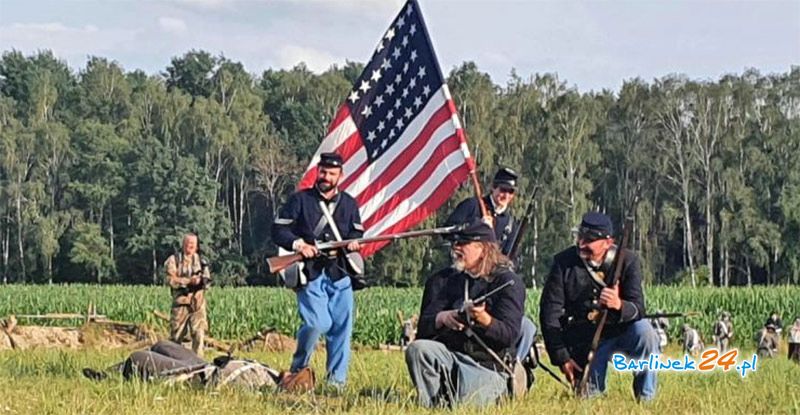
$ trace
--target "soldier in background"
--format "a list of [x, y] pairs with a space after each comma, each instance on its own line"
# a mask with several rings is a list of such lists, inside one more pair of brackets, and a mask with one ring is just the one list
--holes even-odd
[[[458, 225], [465, 223], [471, 223], [477, 219], [482, 219], [493, 228], [496, 239], [502, 253], [507, 256], [510, 254], [516, 233], [519, 226], [519, 221], [513, 215], [511, 207], [515, 197], [518, 175], [515, 171], [509, 168], [500, 168], [494, 176], [490, 193], [482, 198], [490, 216], [483, 218], [478, 200], [474, 197], [468, 198], [459, 203], [445, 222], [445, 226]], [[514, 262], [516, 258], [509, 258]]]
[[776, 327], [773, 323], [768, 323], [760, 330], [759, 330], [756, 336], [757, 346], [757, 352], [759, 357], [776, 357], [780, 343], [780, 338], [776, 331]]
[[398, 318], [400, 323], [401, 329], [401, 336], [400, 345], [403, 350], [412, 342], [415, 340], [416, 336], [417, 329], [418, 315], [414, 314], [410, 318], [406, 319], [404, 317], [402, 311], [398, 311]]
[[202, 358], [203, 354], [205, 333], [208, 329], [205, 293], [210, 281], [210, 272], [206, 262], [198, 253], [198, 239], [196, 235], [189, 233], [184, 236], [183, 241], [182, 251], [169, 257], [165, 263], [167, 282], [170, 287], [173, 299], [172, 304], [170, 322], [170, 339], [177, 343], [182, 343], [187, 337], [191, 339], [193, 352]]
[[778, 336], [781, 336], [783, 325], [782, 319], [780, 317], [777, 311], [774, 311], [765, 323], [765, 327], [770, 324], [773, 325]]
[[789, 343], [788, 354], [789, 359], [794, 361], [800, 364], [800, 318], [797, 318], [794, 322], [793, 326], [789, 329], [788, 340]]
[[682, 325], [683, 339], [683, 348], [684, 352], [693, 356], [696, 356], [700, 354], [704, 348], [704, 344], [698, 332], [687, 324]]
[[[650, 323], [656, 331], [659, 337], [660, 342], [660, 346], [662, 350], [667, 346], [668, 342], [668, 335], [666, 330], [669, 328], [669, 322], [667, 318], [663, 317], [658, 317], [650, 319]], [[663, 314], [663, 310], [657, 310], [655, 314]]]
[[729, 348], [730, 340], [733, 336], [734, 332], [731, 320], [730, 312], [724, 311], [720, 315], [719, 319], [715, 324], [713, 330], [713, 335], [715, 344], [720, 353], [726, 352]]

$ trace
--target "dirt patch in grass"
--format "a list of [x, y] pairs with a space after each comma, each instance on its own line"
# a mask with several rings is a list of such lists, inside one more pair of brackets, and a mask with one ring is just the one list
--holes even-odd
[[118, 348], [145, 345], [155, 342], [157, 338], [155, 332], [143, 326], [132, 325], [100, 324], [90, 323], [80, 327], [14, 326], [10, 331], [0, 331], [0, 350], [18, 349], [23, 350], [34, 348], [64, 348], [68, 349], [91, 348]]

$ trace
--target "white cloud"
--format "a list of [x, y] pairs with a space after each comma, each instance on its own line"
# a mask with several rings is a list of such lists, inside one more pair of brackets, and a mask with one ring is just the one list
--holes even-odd
[[184, 34], [187, 30], [187, 26], [185, 22], [181, 19], [170, 17], [159, 17], [158, 22], [160, 28], [166, 32], [174, 34]]
[[132, 41], [137, 35], [138, 31], [118, 29], [103, 30], [94, 25], [88, 24], [81, 27], [72, 27], [59, 22], [47, 22], [43, 23], [13, 23], [8, 26], [0, 26], [0, 49], [17, 49], [25, 51], [34, 51], [42, 49], [51, 49], [58, 54], [78, 54], [83, 55], [100, 53], [111, 50], [121, 43]]
[[278, 66], [284, 68], [290, 68], [303, 61], [309, 69], [318, 73], [329, 69], [332, 64], [337, 63], [342, 63], [346, 60], [344, 58], [336, 57], [326, 52], [311, 48], [293, 45], [281, 47], [277, 54]]
[[46, 23], [13, 23], [9, 28], [0, 28], [4, 35], [12, 35], [21, 33], [42, 34], [64, 34], [87, 33], [93, 33], [98, 31], [97, 27], [93, 25], [86, 25], [83, 27], [70, 27], [58, 22], [50, 22]]
[[358, 14], [380, 19], [388, 19], [399, 13], [404, 2], [403, 0], [337, 0], [333, 1], [321, 1], [312, 3], [316, 6], [324, 7], [333, 11], [340, 11], [349, 14]]
[[193, 8], [208, 10], [216, 10], [232, 8], [235, 3], [235, 0], [176, 0], [175, 2], [181, 5], [186, 6]]

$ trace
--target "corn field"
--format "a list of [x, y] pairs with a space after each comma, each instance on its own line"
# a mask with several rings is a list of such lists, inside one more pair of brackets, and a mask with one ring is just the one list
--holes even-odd
[[[710, 342], [713, 323], [722, 309], [731, 312], [735, 331], [734, 344], [752, 346], [753, 335], [763, 324], [772, 311], [778, 311], [787, 326], [800, 314], [800, 287], [780, 286], [745, 288], [698, 288], [657, 286], [645, 289], [647, 311], [651, 313], [660, 310], [667, 312], [699, 311], [699, 316], [671, 320], [670, 339], [679, 339], [680, 326], [685, 322], [698, 329], [706, 343]], [[114, 320], [144, 323], [154, 327], [166, 327], [166, 323], [154, 316], [152, 310], [169, 311], [170, 295], [167, 287], [106, 285], [0, 285], [0, 318], [10, 314], [85, 313], [90, 302], [94, 304], [98, 313]], [[294, 293], [287, 289], [256, 287], [234, 288], [214, 287], [208, 294], [211, 335], [223, 339], [237, 339], [250, 336], [264, 326], [272, 327], [285, 334], [293, 335], [299, 324]], [[364, 345], [399, 344], [400, 326], [397, 315], [399, 310], [407, 317], [418, 312], [422, 290], [418, 288], [373, 288], [356, 293], [356, 320], [354, 330], [354, 341]], [[526, 314], [538, 322], [539, 291], [529, 290]], [[20, 324], [43, 324], [38, 319], [35, 323], [20, 318]], [[53, 321], [45, 323], [58, 324], [71, 324], [63, 321]]]

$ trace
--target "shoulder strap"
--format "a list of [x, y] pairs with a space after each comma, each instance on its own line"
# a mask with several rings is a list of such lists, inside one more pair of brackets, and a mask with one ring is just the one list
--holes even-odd
[[326, 209], [327, 209], [331, 216], [338, 206], [339, 202], [341, 198], [340, 195], [342, 194], [337, 194], [333, 201], [333, 205], [332, 208], [329, 208], [330, 205], [325, 203], [326, 202], [320, 199], [319, 203], [322, 214], [317, 224], [314, 229], [313, 233], [316, 239], [320, 236], [325, 227], [325, 226], [329, 224], [332, 228], [335, 228], [335, 223], [328, 223], [327, 217], [325, 213]]
[[[339, 231], [332, 214], [338, 204], [339, 198], [338, 196], [333, 209], [328, 209], [328, 206], [322, 201], [318, 202], [323, 213], [323, 217], [327, 218], [328, 221], [335, 238], [338, 241], [342, 241], [343, 239]], [[360, 264], [352, 255], [345, 252], [343, 252], [346, 260], [348, 264], [356, 274], [363, 274], [363, 259]], [[358, 254], [353, 254], [359, 257]]]
[[593, 281], [602, 287], [607, 287], [607, 285], [603, 278], [591, 267], [587, 261], [582, 258], [580, 258], [586, 270], [591, 277]]

